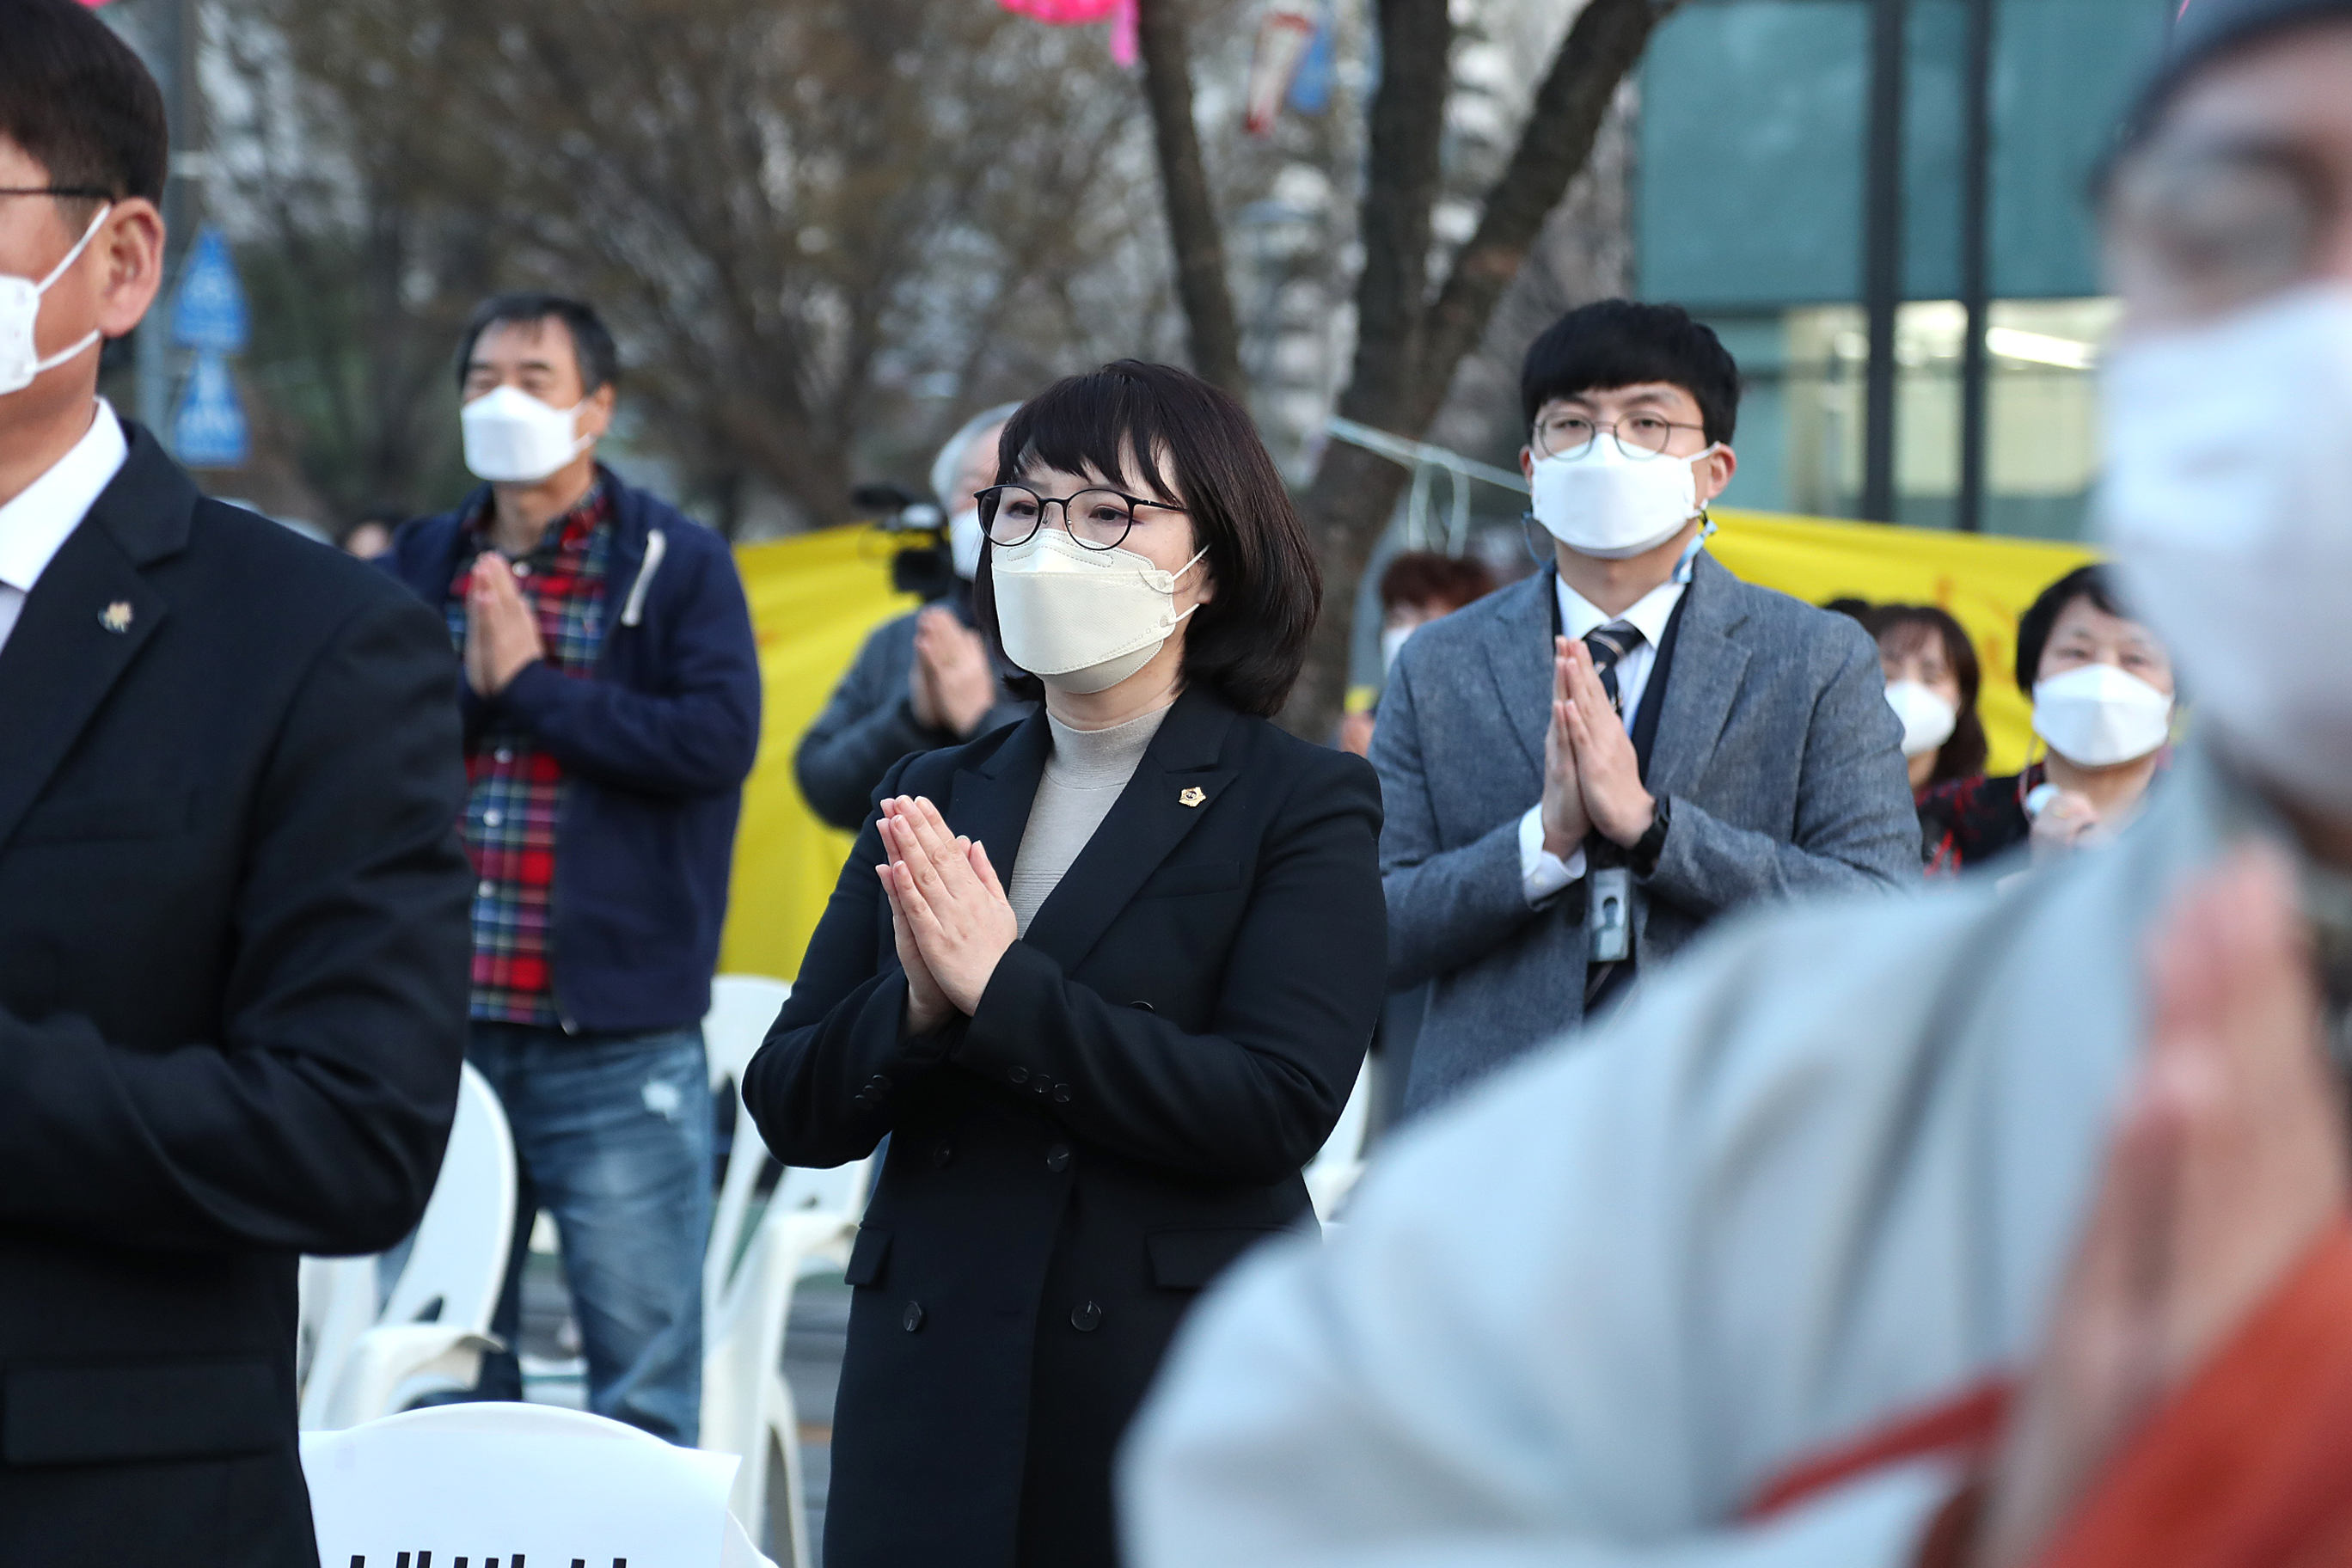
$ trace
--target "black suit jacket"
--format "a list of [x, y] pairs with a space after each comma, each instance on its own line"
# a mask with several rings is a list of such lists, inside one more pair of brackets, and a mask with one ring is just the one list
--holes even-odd
[[446, 630], [396, 583], [248, 512], [202, 498], [146, 432], [132, 427], [127, 463], [40, 577], [0, 656], [0, 1563], [313, 1565], [316, 1552], [297, 1454], [292, 1363], [298, 1254], [374, 1251], [412, 1227], [427, 1199], [452, 1116], [467, 1003], [469, 873], [453, 829], [464, 795]]
[[[1361, 760], [1305, 743], [1195, 688], [1175, 704], [1110, 813], [997, 969], [974, 1014], [926, 1038], [901, 1038], [906, 984], [874, 867], [884, 857], [871, 816], [849, 858], [786, 1007], [748, 1074], [747, 1100], [772, 1149], [788, 1163], [823, 1167], [866, 1155], [890, 1131], [890, 1152], [848, 1269], [856, 1296], [836, 1417], [824, 1556], [831, 1566], [1111, 1563], [1110, 1461], [1117, 1442], [1192, 1295], [1243, 1249], [1271, 1233], [1312, 1220], [1299, 1171], [1330, 1132], [1353, 1082], [1382, 996], [1386, 917], [1378, 882], [1378, 785]], [[926, 795], [1009, 877], [1051, 741], [1040, 714], [969, 744], [902, 760], [879, 792]]]

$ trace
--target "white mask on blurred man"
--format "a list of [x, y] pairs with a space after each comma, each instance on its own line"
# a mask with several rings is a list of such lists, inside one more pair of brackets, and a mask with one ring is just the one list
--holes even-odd
[[1532, 512], [1538, 521], [1560, 542], [1580, 554], [1602, 559], [1629, 559], [1664, 543], [1701, 512], [1693, 465], [1717, 449], [1715, 445], [1694, 456], [1628, 457], [1612, 436], [1598, 433], [1581, 454], [1538, 458], [1531, 468]]
[[2083, 666], [2041, 681], [2033, 689], [2032, 728], [2053, 751], [2071, 762], [2087, 767], [2107, 767], [2146, 757], [2168, 739], [2173, 698], [2116, 666], [2101, 663]]
[[957, 513], [948, 521], [947, 538], [953, 570], [958, 576], [968, 583], [975, 577], [985, 536], [978, 507], [974, 505]]
[[2097, 505], [2128, 602], [2170, 648], [2203, 716], [2235, 757], [2311, 807], [2352, 814], [2352, 681], [2345, 675], [2352, 608], [2352, 285], [2310, 284], [2200, 326], [2124, 344], [2111, 353], [2103, 375], [2106, 468]]
[[76, 342], [44, 359], [37, 351], [36, 335], [42, 296], [86, 248], [111, 207], [102, 206], [80, 237], [43, 279], [37, 280], [20, 276], [0, 274], [0, 395], [13, 393], [31, 384], [40, 374], [68, 363], [99, 342], [102, 334], [94, 329]]
[[575, 434], [576, 416], [586, 401], [569, 409], [557, 409], [513, 386], [502, 385], [462, 405], [461, 417], [465, 466], [478, 478], [496, 483], [536, 484], [562, 469], [591, 444], [592, 437]]
[[1936, 751], [1948, 739], [1957, 724], [1957, 708], [1941, 694], [1927, 685], [1914, 680], [1897, 680], [1887, 684], [1885, 696], [1903, 725], [1902, 752], [1906, 759]]

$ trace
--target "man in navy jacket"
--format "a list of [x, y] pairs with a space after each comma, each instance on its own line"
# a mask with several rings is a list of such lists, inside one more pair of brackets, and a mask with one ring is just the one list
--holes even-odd
[[[478, 309], [458, 356], [467, 464], [488, 483], [453, 511], [404, 525], [387, 560], [392, 570], [444, 616], [465, 668], [458, 691], [470, 788], [462, 829], [476, 871], [469, 1058], [498, 1089], [514, 1132], [522, 1184], [515, 1251], [494, 1329], [511, 1346], [520, 1325], [520, 1268], [536, 1212], [554, 1217], [586, 1355], [590, 1409], [686, 1445], [698, 1435], [702, 1249], [709, 1225], [711, 1108], [699, 1022], [709, 1003], [740, 795], [759, 742], [760, 687], [753, 632], [732, 559], [721, 539], [594, 461], [616, 395], [614, 342], [589, 307], [554, 295], [507, 295]], [[520, 1398], [520, 1369], [511, 1351], [485, 1361], [481, 1397]]]

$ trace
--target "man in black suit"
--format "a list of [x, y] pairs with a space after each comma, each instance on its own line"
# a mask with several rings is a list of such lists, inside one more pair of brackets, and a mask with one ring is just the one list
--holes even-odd
[[297, 1449], [293, 1367], [297, 1255], [373, 1251], [399, 1238], [422, 1214], [449, 1129], [465, 1029], [469, 876], [453, 829], [464, 793], [452, 702], [457, 669], [440, 624], [394, 582], [247, 512], [202, 498], [147, 431], [122, 424], [96, 395], [100, 342], [133, 329], [160, 281], [166, 132], [157, 88], [121, 40], [70, 0], [0, 0], [0, 1564], [160, 1563], [313, 1568], [317, 1558]]

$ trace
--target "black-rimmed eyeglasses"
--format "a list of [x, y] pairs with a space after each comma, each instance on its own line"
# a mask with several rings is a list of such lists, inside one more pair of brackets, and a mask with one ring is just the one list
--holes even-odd
[[113, 193], [104, 188], [86, 186], [46, 186], [42, 187], [0, 187], [0, 196], [18, 196], [45, 195], [60, 198], [87, 198], [103, 200], [114, 200]]
[[1106, 551], [1120, 546], [1136, 522], [1138, 508], [1179, 512], [1186, 509], [1104, 488], [1085, 489], [1066, 499], [1045, 497], [1021, 485], [992, 486], [976, 493], [981, 520], [992, 543], [1009, 548], [1029, 541], [1045, 522], [1048, 507], [1062, 508], [1063, 525], [1076, 542], [1088, 549]]

